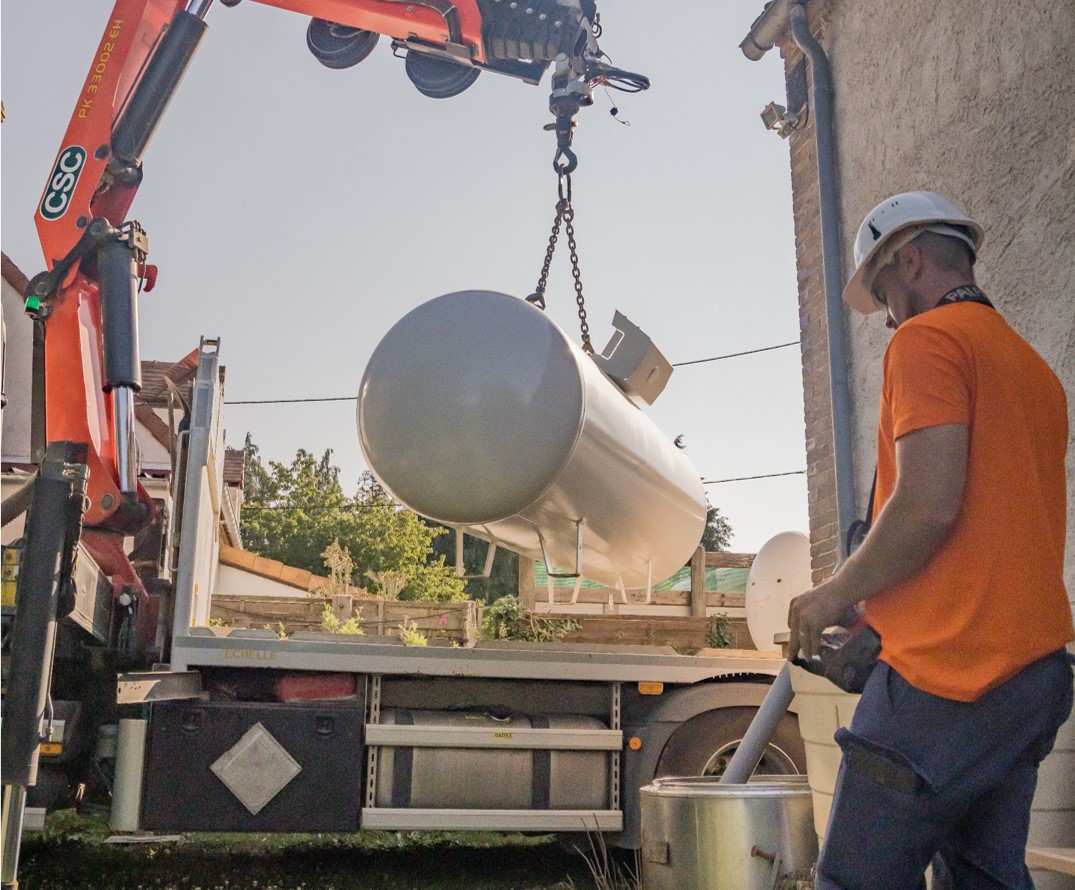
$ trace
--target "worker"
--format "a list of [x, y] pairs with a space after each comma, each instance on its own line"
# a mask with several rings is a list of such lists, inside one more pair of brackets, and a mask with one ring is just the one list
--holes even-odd
[[[1068, 440], [1066, 397], [1048, 364], [1006, 322], [975, 282], [973, 267], [983, 241], [983, 228], [936, 192], [910, 192], [884, 200], [863, 221], [854, 244], [855, 273], [843, 292], [846, 303], [863, 314], [886, 310], [893, 335], [884, 357], [873, 524], [862, 543], [831, 578], [791, 601], [789, 658], [820, 656], [821, 633], [863, 600], [865, 623], [880, 636], [879, 660], [869, 675], [850, 726], [835, 734], [844, 755], [817, 872], [816, 890], [906, 890], [925, 887], [924, 873], [934, 854], [940, 854], [956, 888], [1033, 888], [1024, 858], [1038, 767], [1072, 708], [1073, 676], [1065, 646], [1075, 635], [1063, 578], [1066, 509], [1065, 453]], [[1070, 295], [1056, 295], [1056, 306], [1069, 305]]]

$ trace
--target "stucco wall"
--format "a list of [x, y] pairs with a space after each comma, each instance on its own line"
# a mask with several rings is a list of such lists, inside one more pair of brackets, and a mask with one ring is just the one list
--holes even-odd
[[[1038, 0], [986, 3], [976, 0], [905, 0], [899, 3], [864, 3], [857, 0], [827, 0], [825, 47], [834, 71], [839, 179], [846, 281], [852, 270], [850, 243], [864, 214], [891, 192], [927, 188], [945, 193], [983, 224], [988, 234], [977, 268], [978, 281], [1015, 328], [1035, 346], [1062, 378], [1069, 400], [1069, 424], [1075, 431], [1075, 3]], [[864, 508], [875, 463], [874, 450], [882, 355], [889, 338], [880, 314], [867, 317], [848, 314], [848, 329], [854, 416], [857, 501]], [[1069, 437], [1066, 579], [1070, 597], [1075, 598], [1075, 450]], [[997, 547], [1004, 548], [1003, 529], [997, 529]]]

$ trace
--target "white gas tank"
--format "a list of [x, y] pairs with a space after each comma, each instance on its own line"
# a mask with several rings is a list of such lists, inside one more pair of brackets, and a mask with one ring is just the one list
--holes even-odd
[[361, 448], [372, 473], [397, 500], [423, 515], [539, 561], [546, 558], [559, 571], [572, 572], [581, 565], [581, 574], [600, 583], [636, 588], [662, 580], [686, 564], [698, 544], [705, 524], [706, 500], [700, 477], [689, 460], [546, 314], [524, 301], [491, 291], [463, 291], [435, 298], [410, 312], [389, 331], [372, 355], [361, 382], [357, 413]]

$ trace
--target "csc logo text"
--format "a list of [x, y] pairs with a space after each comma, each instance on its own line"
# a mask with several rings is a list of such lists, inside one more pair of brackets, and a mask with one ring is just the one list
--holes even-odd
[[77, 183], [86, 158], [86, 151], [78, 146], [71, 146], [61, 151], [41, 204], [40, 211], [43, 218], [47, 220], [55, 220], [63, 216], [68, 208], [71, 196]]

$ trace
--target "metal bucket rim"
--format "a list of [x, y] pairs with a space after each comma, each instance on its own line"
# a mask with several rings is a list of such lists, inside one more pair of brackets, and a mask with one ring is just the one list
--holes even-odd
[[642, 788], [641, 793], [661, 796], [759, 798], [808, 796], [812, 793], [806, 775], [760, 776], [742, 784], [720, 782], [720, 777], [708, 776], [665, 777], [654, 779], [652, 783]]

